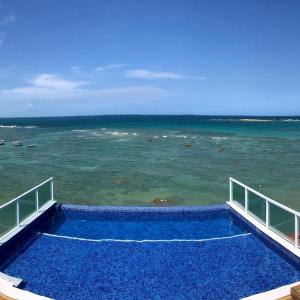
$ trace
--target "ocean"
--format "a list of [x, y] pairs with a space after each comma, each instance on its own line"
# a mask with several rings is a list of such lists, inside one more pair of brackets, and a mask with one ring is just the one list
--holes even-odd
[[[174, 116], [151, 116], [127, 115], [117, 116], [61, 117], [0, 119], [0, 139], [6, 140], [6, 144], [0, 146], [0, 203], [3, 203], [50, 177], [54, 176], [56, 200], [67, 203], [94, 205], [155, 205], [155, 198], [164, 199], [167, 205], [201, 205], [223, 203], [228, 200], [228, 176], [233, 177], [274, 199], [296, 209], [300, 209], [300, 118], [294, 117], [266, 117]], [[20, 147], [12, 147], [11, 142], [22, 139], [24, 145]], [[26, 144], [36, 144], [35, 148], [28, 148]]]

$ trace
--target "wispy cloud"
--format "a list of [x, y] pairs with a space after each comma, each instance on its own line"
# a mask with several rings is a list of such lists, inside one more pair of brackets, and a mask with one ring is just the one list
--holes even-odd
[[168, 91], [159, 87], [150, 85], [117, 87], [93, 89], [85, 87], [90, 83], [85, 81], [75, 81], [67, 80], [53, 74], [40, 74], [29, 81], [29, 85], [0, 91], [0, 98], [7, 99], [44, 100], [65, 100], [63, 99], [71, 100], [86, 100], [93, 99], [103, 101], [110, 99], [122, 100], [124, 98], [130, 99], [131, 98], [140, 99], [140, 102], [146, 94], [148, 99], [157, 99], [168, 96]]
[[13, 12], [9, 12], [9, 14], [8, 14], [1, 19], [0, 21], [0, 25], [6, 25], [14, 23], [16, 20], [16, 18]]
[[[0, 16], [0, 25], [1, 27], [5, 27], [5, 25], [8, 25], [14, 23], [16, 20], [16, 18], [12, 11], [10, 13], [3, 17], [1, 18]], [[0, 30], [0, 47], [4, 46], [3, 45], [7, 34], [6, 31]]]
[[125, 76], [129, 78], [148, 79], [182, 79], [182, 78], [181, 74], [176, 73], [172, 72], [156, 72], [144, 69], [133, 69], [125, 72]]
[[76, 81], [66, 80], [56, 75], [52, 74], [40, 74], [34, 78], [31, 82], [33, 86], [40, 87], [55, 89], [72, 90], [77, 89], [82, 86], [88, 84], [88, 82], [84, 81]]
[[194, 79], [203, 80], [207, 79], [206, 77], [198, 76], [192, 76], [180, 73], [174, 72], [161, 72], [153, 71], [145, 69], [133, 69], [125, 72], [125, 77], [129, 78], [144, 79], [148, 80], [151, 79], [177, 79], [175, 80], [183, 79]]
[[81, 90], [79, 88], [89, 83], [82, 81], [76, 81], [66, 80], [56, 75], [52, 74], [40, 74], [29, 81], [29, 85], [15, 88], [8, 90], [2, 90], [1, 93], [14, 98], [25, 98], [29, 97], [36, 98], [45, 98], [49, 99], [53, 98], [57, 98], [74, 95]]
[[95, 71], [100, 72], [98, 71], [102, 71], [114, 69], [124, 68], [125, 67], [129, 65], [127, 64], [109, 64], [111, 65], [100, 66], [96, 68], [95, 67]]
[[79, 74], [82, 73], [83, 66], [75, 65], [70, 67], [71, 72], [75, 74]]

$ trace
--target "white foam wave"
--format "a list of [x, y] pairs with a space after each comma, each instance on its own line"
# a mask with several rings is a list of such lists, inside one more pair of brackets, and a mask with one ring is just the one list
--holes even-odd
[[295, 119], [289, 118], [291, 119], [283, 119], [280, 121], [285, 122], [300, 122], [300, 119]]
[[91, 136], [92, 135], [96, 137], [103, 136], [103, 134], [98, 132], [91, 132]]
[[186, 139], [189, 137], [186, 135], [173, 135], [170, 137], [181, 138]]
[[126, 132], [117, 130], [115, 131], [106, 131], [105, 128], [102, 128], [98, 130], [94, 130], [86, 129], [87, 130], [81, 129], [76, 129], [72, 130], [72, 132], [77, 133], [85, 133], [88, 135], [94, 136], [97, 137], [103, 136], [120, 137], [134, 137], [139, 135], [135, 132]]
[[37, 128], [37, 126], [26, 126], [10, 125], [0, 125], [0, 128], [6, 129], [10, 129], [23, 128], [28, 129]]
[[88, 130], [81, 130], [77, 129], [79, 130], [75, 129], [77, 130], [72, 130], [72, 132], [86, 132]]
[[239, 121], [244, 122], [272, 122], [277, 120], [271, 119], [253, 119], [255, 118], [251, 119], [253, 118], [249, 119], [245, 118], [243, 119], [239, 119]]
[[107, 131], [106, 134], [113, 136], [126, 136], [130, 134], [127, 132], [113, 131]]
[[300, 122], [300, 118], [287, 118], [285, 119], [276, 117], [274, 118], [215, 118], [207, 119], [207, 121], [233, 122]]
[[226, 140], [229, 138], [225, 137], [219, 137], [215, 136], [217, 137], [212, 137], [213, 140]]
[[0, 128], [17, 128], [17, 126], [15, 125], [0, 125]]

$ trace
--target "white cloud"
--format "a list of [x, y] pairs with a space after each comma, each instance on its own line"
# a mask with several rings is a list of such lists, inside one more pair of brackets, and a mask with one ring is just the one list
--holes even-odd
[[13, 12], [10, 12], [9, 14], [5, 16], [0, 20], [0, 24], [2, 25], [6, 25], [14, 23], [16, 20], [16, 18]]
[[51, 99], [62, 98], [73, 95], [80, 91], [81, 86], [88, 84], [88, 82], [80, 81], [74, 81], [66, 80], [56, 75], [52, 74], [40, 74], [29, 81], [30, 85], [16, 88], [8, 90], [2, 90], [1, 94], [9, 97], [18, 98], [30, 98]]
[[73, 90], [78, 88], [81, 86], [88, 84], [88, 82], [84, 81], [72, 81], [63, 79], [56, 75], [50, 74], [41, 74], [37, 76], [30, 82], [35, 86], [55, 89], [64, 90]]
[[89, 83], [84, 81], [76, 81], [66, 80], [56, 75], [50, 74], [40, 74], [29, 81], [31, 85], [0, 91], [0, 99], [7, 99], [42, 100], [88, 100], [92, 99], [97, 100], [106, 100], [114, 98], [118, 100], [134, 98], [142, 100], [147, 96], [147, 98], [156, 99], [168, 96], [168, 91], [164, 89], [150, 85], [138, 86], [131, 86], [107, 88], [93, 89], [84, 87]]
[[125, 76], [129, 78], [148, 79], [182, 79], [182, 75], [177, 73], [171, 72], [156, 72], [144, 69], [133, 69], [125, 72]]
[[97, 72], [101, 71], [115, 69], [122, 68], [128, 66], [128, 64], [109, 64], [111, 65], [102, 66], [95, 68], [95, 71], [99, 71]]
[[195, 76], [191, 76], [180, 73], [172, 72], [158, 72], [145, 69], [133, 69], [125, 72], [125, 77], [129, 78], [146, 79], [178, 79], [195, 79], [204, 80], [207, 78], [205, 77]]

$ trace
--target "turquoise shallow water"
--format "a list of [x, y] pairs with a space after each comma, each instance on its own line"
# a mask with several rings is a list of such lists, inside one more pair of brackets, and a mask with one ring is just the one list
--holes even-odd
[[[155, 198], [167, 199], [171, 205], [194, 205], [222, 203], [228, 199], [228, 175], [236, 178], [275, 199], [300, 210], [300, 124], [297, 120], [262, 118], [250, 121], [239, 118], [180, 116], [99, 116], [95, 117], [6, 119], [0, 119], [0, 138], [7, 141], [6, 145], [0, 146], [0, 201], [4, 202], [51, 176], [55, 176], [55, 186], [56, 198], [60, 201], [70, 203], [109, 205], [152, 205]], [[24, 142], [24, 147], [13, 147], [10, 143], [18, 138]], [[27, 148], [25, 144], [37, 144], [37, 148]]]

